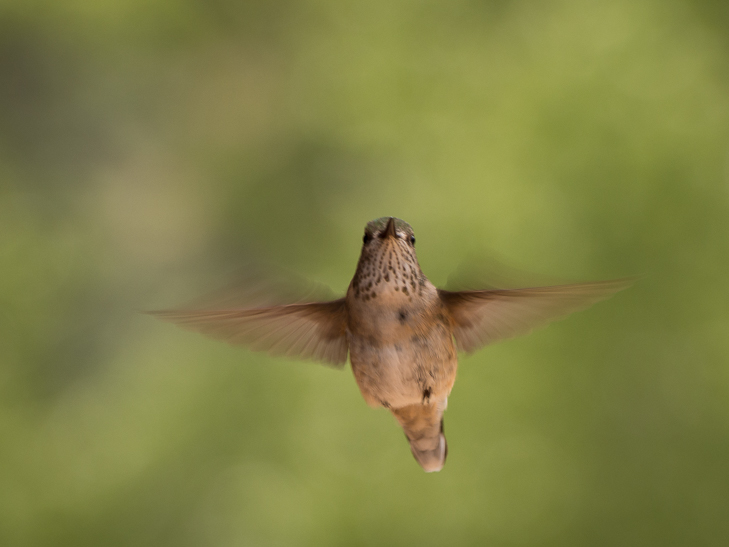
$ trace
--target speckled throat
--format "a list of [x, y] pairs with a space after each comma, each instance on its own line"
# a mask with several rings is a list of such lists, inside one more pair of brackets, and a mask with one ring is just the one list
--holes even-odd
[[426, 283], [426, 279], [420, 268], [415, 252], [413, 231], [409, 224], [399, 219], [384, 217], [367, 224], [362, 251], [352, 283], [355, 298], [365, 301], [398, 292], [412, 300], [413, 295], [422, 295]]

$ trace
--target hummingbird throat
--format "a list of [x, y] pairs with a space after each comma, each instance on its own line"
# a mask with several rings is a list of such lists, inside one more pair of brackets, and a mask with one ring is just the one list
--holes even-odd
[[354, 294], [356, 298], [366, 301], [380, 297], [388, 297], [403, 296], [412, 301], [413, 296], [422, 296], [426, 281], [425, 277], [420, 269], [414, 250], [404, 240], [388, 238], [382, 241], [378, 248], [370, 250], [364, 248], [353, 280]]

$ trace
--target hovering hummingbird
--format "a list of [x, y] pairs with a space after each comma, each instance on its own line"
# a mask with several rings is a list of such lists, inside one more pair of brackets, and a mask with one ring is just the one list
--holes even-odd
[[496, 341], [524, 334], [539, 326], [589, 306], [628, 286], [631, 280], [616, 280], [531, 288], [452, 291], [436, 288], [421, 271], [415, 252], [415, 236], [410, 224], [393, 217], [383, 217], [366, 224], [358, 266], [344, 298], [327, 301], [309, 301], [269, 306], [157, 311], [153, 315], [211, 336], [275, 354], [315, 360], [339, 367], [345, 366], [348, 353], [355, 379], [366, 402], [373, 407], [385, 407], [394, 415], [404, 431], [414, 457], [426, 472], [441, 471], [448, 453], [443, 427], [443, 415], [457, 373], [457, 350], [469, 353]]

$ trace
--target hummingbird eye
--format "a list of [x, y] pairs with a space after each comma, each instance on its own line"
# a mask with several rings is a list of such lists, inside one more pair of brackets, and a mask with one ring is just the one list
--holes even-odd
[[412, 246], [413, 245], [414, 247], [416, 240], [416, 239], [414, 235], [410, 235], [409, 240]]
[[369, 243], [370, 240], [371, 242], [372, 236], [372, 235], [367, 232], [366, 231], [363, 237], [363, 243], [365, 244]]

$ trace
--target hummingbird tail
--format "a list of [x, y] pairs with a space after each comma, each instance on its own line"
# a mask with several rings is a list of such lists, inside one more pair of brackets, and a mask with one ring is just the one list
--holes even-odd
[[443, 412], [445, 408], [444, 402], [436, 403], [416, 404], [390, 410], [403, 428], [410, 445], [412, 454], [423, 469], [427, 472], [436, 472], [441, 470], [445, 462], [447, 454], [447, 444], [443, 428]]

